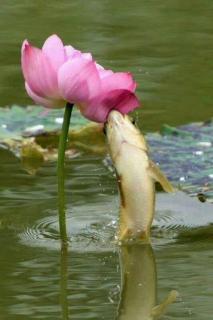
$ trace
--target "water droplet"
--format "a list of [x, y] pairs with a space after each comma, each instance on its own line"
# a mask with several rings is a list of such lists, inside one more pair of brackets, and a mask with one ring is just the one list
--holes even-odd
[[109, 301], [112, 303], [114, 303], [114, 301], [109, 295], [108, 297]]
[[196, 154], [194, 155], [199, 155], [199, 156], [203, 155], [203, 151], [199, 150], [192, 153]]
[[179, 182], [180, 181], [184, 182], [186, 180], [184, 176], [183, 176], [179, 178]]
[[199, 146], [207, 147], [211, 147], [212, 143], [208, 141], [201, 141], [197, 143]]
[[64, 123], [63, 122], [63, 118], [62, 117], [59, 117], [55, 118], [55, 123], [60, 124]]
[[37, 134], [43, 132], [44, 128], [44, 125], [39, 124], [31, 127], [27, 127], [24, 131], [23, 134], [26, 135], [32, 135]]

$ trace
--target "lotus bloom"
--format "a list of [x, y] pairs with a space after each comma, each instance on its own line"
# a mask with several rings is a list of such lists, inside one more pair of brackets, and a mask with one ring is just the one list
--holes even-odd
[[106, 70], [94, 61], [90, 53], [83, 53], [69, 45], [65, 47], [60, 38], [56, 35], [51, 35], [45, 42], [42, 49], [34, 48], [27, 40], [23, 41], [21, 59], [22, 69], [25, 80], [25, 85], [28, 95], [37, 103], [49, 108], [57, 108], [64, 107], [67, 102], [77, 105], [84, 116], [92, 121], [101, 122], [105, 122], [111, 109], [115, 109], [125, 114], [139, 106], [139, 102], [135, 94], [136, 85], [130, 73], [125, 73], [121, 72], [115, 73], [110, 70]]

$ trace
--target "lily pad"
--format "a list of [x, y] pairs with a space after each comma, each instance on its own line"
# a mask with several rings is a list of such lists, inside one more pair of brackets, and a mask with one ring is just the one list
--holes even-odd
[[[32, 135], [36, 133], [33, 129], [38, 128], [38, 132], [42, 128], [44, 132], [49, 132], [55, 130], [60, 130], [63, 117], [63, 109], [51, 110], [46, 111], [43, 107], [37, 106], [31, 106], [23, 107], [15, 105], [8, 108], [0, 108], [0, 140], [7, 138], [22, 139], [23, 133], [27, 136], [27, 131], [30, 136], [30, 128], [32, 128]], [[80, 116], [78, 110], [74, 108], [72, 116], [72, 127], [78, 129], [83, 126], [89, 123], [84, 117]]]
[[[150, 133], [145, 136], [150, 147], [150, 156], [162, 169], [174, 185], [193, 196], [197, 196], [203, 202], [208, 200], [213, 202], [213, 121], [210, 120], [206, 122], [194, 123], [181, 126], [175, 128], [168, 125], [163, 126], [160, 133]], [[59, 135], [63, 118], [63, 110], [52, 110], [47, 113], [44, 108], [37, 106], [22, 107], [18, 106], [13, 106], [10, 108], [0, 108], [0, 147], [8, 148], [22, 160], [23, 165], [29, 173], [33, 174], [36, 170], [45, 161], [57, 159], [57, 150]], [[68, 144], [67, 157], [73, 157], [82, 152], [91, 152], [101, 154], [106, 154], [106, 148], [105, 140], [102, 130], [102, 125], [97, 124], [87, 121], [74, 107], [71, 123], [71, 128], [69, 132], [69, 140]]]
[[161, 133], [152, 133], [147, 135], [147, 140], [149, 144], [151, 156], [155, 162], [157, 162], [172, 182], [183, 190], [192, 195], [196, 195], [203, 202], [206, 200], [213, 201], [213, 124], [213, 120], [202, 123], [193, 123], [181, 126], [177, 128], [166, 126], [162, 128]]
[[[57, 157], [57, 151], [59, 136], [63, 119], [63, 110], [47, 110], [42, 107], [36, 106], [21, 107], [15, 105], [9, 108], [0, 108], [0, 146], [11, 150], [14, 154], [22, 159], [22, 163], [29, 173], [35, 173], [36, 169], [45, 161], [50, 160], [55, 160]], [[69, 137], [67, 156], [75, 156], [79, 151], [100, 153], [104, 153], [106, 149], [105, 146], [104, 136], [102, 132], [102, 126], [91, 122], [81, 116], [77, 108], [73, 109]]]

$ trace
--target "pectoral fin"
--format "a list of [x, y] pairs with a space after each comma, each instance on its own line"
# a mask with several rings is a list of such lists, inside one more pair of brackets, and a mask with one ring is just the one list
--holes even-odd
[[165, 311], [168, 305], [169, 305], [176, 301], [177, 298], [179, 294], [178, 293], [176, 290], [172, 290], [166, 298], [162, 303], [156, 306], [152, 309], [151, 315], [156, 319], [162, 315]]
[[165, 191], [171, 193], [169, 192], [174, 192], [174, 188], [173, 187], [166, 177], [161, 171], [159, 167], [152, 161], [150, 159], [149, 164], [149, 168], [148, 168], [150, 175], [154, 180], [159, 182], [164, 190]]

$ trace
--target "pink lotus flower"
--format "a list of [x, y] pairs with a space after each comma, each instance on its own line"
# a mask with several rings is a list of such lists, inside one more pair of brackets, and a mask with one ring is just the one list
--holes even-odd
[[115, 109], [125, 114], [133, 110], [140, 105], [135, 93], [136, 85], [130, 73], [124, 73], [122, 72], [114, 73], [110, 70], [106, 70], [94, 61], [90, 53], [83, 53], [75, 49], [71, 46], [64, 46], [60, 38], [56, 35], [51, 35], [45, 42], [42, 49], [34, 48], [27, 40], [23, 41], [21, 59], [22, 69], [25, 80], [25, 87], [28, 94], [35, 102], [49, 108], [57, 108], [64, 107], [66, 102], [72, 103], [77, 105], [84, 116], [93, 121], [100, 122], [105, 122], [111, 109]]

